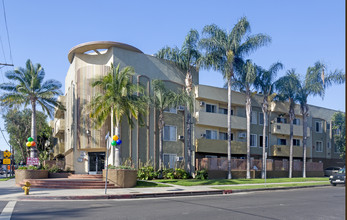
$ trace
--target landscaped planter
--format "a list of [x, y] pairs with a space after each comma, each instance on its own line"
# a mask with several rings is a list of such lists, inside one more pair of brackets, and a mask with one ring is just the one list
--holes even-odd
[[48, 170], [17, 170], [19, 169], [15, 170], [15, 182], [17, 186], [19, 186], [21, 182], [25, 179], [44, 179], [48, 178]]
[[67, 177], [71, 175], [71, 173], [50, 173], [49, 171], [48, 176], [48, 178], [69, 178]]
[[[136, 186], [137, 180], [137, 170], [121, 169], [108, 169], [108, 174], [107, 178], [108, 182], [113, 184], [117, 187], [124, 188], [130, 188]], [[103, 173], [103, 181], [105, 181], [106, 179], [106, 171], [104, 168]]]

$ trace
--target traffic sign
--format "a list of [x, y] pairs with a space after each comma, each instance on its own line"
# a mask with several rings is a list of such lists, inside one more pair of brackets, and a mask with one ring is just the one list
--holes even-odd
[[11, 164], [11, 159], [3, 159], [3, 164]]
[[10, 152], [7, 150], [5, 150], [3, 154], [4, 154], [4, 157], [10, 157], [11, 156], [11, 152]]

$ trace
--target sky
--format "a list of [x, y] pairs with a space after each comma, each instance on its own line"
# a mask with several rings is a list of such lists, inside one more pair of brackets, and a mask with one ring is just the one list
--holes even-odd
[[[325, 62], [328, 71], [339, 70], [345, 71], [345, 0], [328, 1], [324, 0], [289, 0], [285, 1], [271, 0], [264, 1], [250, 0], [237, 1], [231, 0], [207, 1], [208, 0], [141, 1], [129, 0], [125, 1], [113, 0], [61, 0], [57, 1], [37, 0], [33, 1], [21, 0], [0, 0], [0, 32], [1, 42], [0, 63], [13, 63], [15, 67], [24, 67], [27, 59], [31, 59], [33, 63], [39, 63], [44, 67], [46, 75], [45, 79], [54, 79], [60, 81], [63, 85], [62, 92], [65, 88], [64, 83], [69, 64], [67, 56], [70, 49], [79, 44], [92, 41], [113, 41], [125, 43], [133, 46], [150, 55], [155, 53], [164, 46], [181, 46], [188, 31], [193, 28], [201, 32], [205, 25], [214, 24], [227, 31], [231, 31], [233, 27], [241, 17], [246, 16], [251, 25], [251, 34], [263, 33], [272, 37], [272, 44], [259, 49], [248, 57], [255, 63], [265, 68], [278, 61], [283, 63], [284, 69], [278, 73], [278, 77], [283, 76], [287, 70], [294, 68], [297, 72], [303, 76], [309, 66], [313, 66], [316, 61]], [[345, 111], [345, 84], [333, 86], [327, 89], [323, 100], [319, 97], [309, 97], [309, 104], [331, 109]], [[200, 84], [223, 87], [225, 81], [219, 72], [200, 70]], [[4, 75], [6, 71], [13, 70], [13, 67], [1, 67], [0, 72], [0, 83], [7, 82]], [[9, 149], [3, 138], [0, 134], [0, 150]], [[0, 118], [0, 129], [4, 129], [4, 123]], [[4, 137], [8, 139], [6, 132]]]

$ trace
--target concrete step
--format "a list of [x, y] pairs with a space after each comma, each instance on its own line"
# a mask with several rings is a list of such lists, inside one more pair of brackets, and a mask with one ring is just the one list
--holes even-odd
[[102, 174], [95, 174], [91, 175], [87, 174], [73, 174], [67, 177], [70, 179], [102, 179]]

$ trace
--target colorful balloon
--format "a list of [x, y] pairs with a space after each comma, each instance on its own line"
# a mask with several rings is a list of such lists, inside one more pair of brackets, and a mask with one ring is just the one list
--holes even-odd
[[117, 142], [113, 140], [111, 143], [112, 146], [116, 146], [117, 144]]
[[117, 145], [119, 145], [123, 142], [119, 139], [116, 141]]
[[28, 140], [28, 142], [32, 142], [34, 139], [31, 137], [29, 137]]
[[114, 135], [113, 138], [114, 141], [117, 141], [119, 139], [117, 135]]
[[31, 147], [31, 142], [27, 142], [26, 145], [27, 147]]
[[32, 148], [33, 147], [37, 145], [36, 144], [33, 140], [31, 143]]

